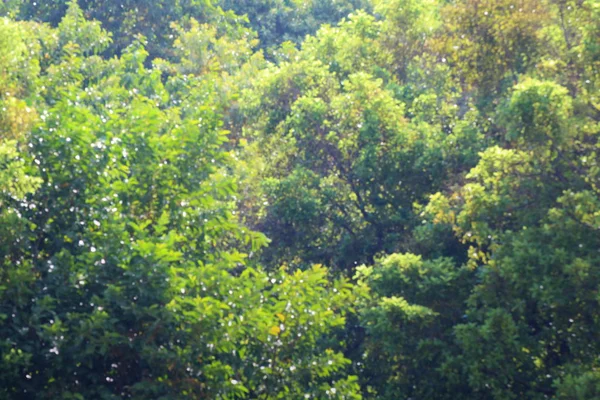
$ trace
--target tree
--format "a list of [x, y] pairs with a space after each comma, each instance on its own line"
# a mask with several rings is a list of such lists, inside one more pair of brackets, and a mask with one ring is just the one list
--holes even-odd
[[[182, 84], [178, 76], [163, 82], [161, 71], [144, 67], [148, 54], [141, 40], [126, 49], [120, 58], [105, 60], [88, 49], [106, 36], [94, 23], [79, 18], [75, 5], [55, 33], [61, 40], [48, 44], [44, 36], [35, 38], [43, 47], [58, 43], [55, 59], [35, 81], [33, 101], [40, 119], [24, 134], [40, 178], [29, 178], [28, 158], [18, 159], [12, 142], [2, 143], [2, 201], [2, 254], [1, 319], [2, 395], [11, 398], [186, 398], [204, 396], [219, 398], [288, 398], [336, 396], [359, 398], [356, 379], [344, 372], [349, 361], [340, 353], [342, 343], [322, 338], [341, 324], [353, 296], [345, 279], [326, 280], [327, 271], [319, 266], [292, 275], [283, 269], [267, 274], [248, 255], [265, 245], [265, 237], [242, 226], [234, 215], [236, 184], [228, 170], [233, 158], [224, 145], [227, 139], [220, 116], [226, 105], [213, 86], [214, 73], [206, 72]], [[12, 184], [14, 179], [22, 180], [22, 188]]]
[[468, 302], [467, 323], [455, 326], [457, 340], [463, 351], [462, 361], [473, 388], [493, 398], [544, 398], [555, 395], [557, 388], [564, 393], [583, 383], [573, 381], [572, 370], [592, 379], [596, 363], [597, 342], [593, 336], [598, 319], [595, 293], [600, 281], [591, 268], [597, 262], [598, 228], [595, 216], [598, 204], [597, 176], [594, 168], [587, 169], [588, 160], [595, 160], [596, 136], [579, 128], [590, 122], [588, 117], [574, 112], [567, 90], [553, 83], [527, 79], [515, 86], [505, 111], [506, 138], [512, 148], [491, 147], [483, 153], [480, 163], [467, 175], [471, 181], [450, 198], [436, 195], [428, 207], [439, 221], [454, 224], [456, 232], [465, 242], [474, 244], [469, 250], [470, 264], [479, 271], [480, 281], [473, 289]]

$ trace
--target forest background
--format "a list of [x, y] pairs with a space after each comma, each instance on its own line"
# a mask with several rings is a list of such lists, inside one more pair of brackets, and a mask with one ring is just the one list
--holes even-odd
[[44, 1], [3, 0], [0, 9], [0, 399], [496, 399], [546, 399], [581, 400], [600, 399], [600, 97], [600, 1], [594, 0], [198, 0]]

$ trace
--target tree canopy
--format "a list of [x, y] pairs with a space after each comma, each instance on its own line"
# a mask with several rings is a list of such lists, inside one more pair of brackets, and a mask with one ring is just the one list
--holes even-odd
[[584, 400], [600, 398], [600, 5], [597, 0], [329, 0], [41, 1], [6, 0], [0, 6], [0, 397], [8, 399], [481, 399]]

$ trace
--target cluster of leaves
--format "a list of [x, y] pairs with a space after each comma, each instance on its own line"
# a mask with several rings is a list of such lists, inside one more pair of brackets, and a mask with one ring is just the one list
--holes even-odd
[[[358, 394], [357, 380], [345, 371], [349, 362], [340, 351], [340, 341], [324, 339], [331, 330], [342, 326], [353, 294], [346, 279], [328, 279], [327, 270], [320, 266], [289, 273], [284, 269], [266, 272], [250, 258], [267, 243], [265, 236], [242, 226], [235, 214], [236, 179], [231, 174], [232, 154], [224, 145], [227, 140], [222, 114], [228, 101], [218, 84], [220, 73], [200, 66], [195, 76], [144, 67], [148, 53], [141, 39], [129, 45], [119, 58], [105, 59], [98, 56], [111, 38], [96, 22], [86, 21], [80, 8], [73, 2], [56, 30], [31, 23], [2, 21], [1, 70], [3, 79], [2, 103], [14, 107], [28, 104], [32, 121], [16, 120], [14, 108], [3, 108], [4, 130], [0, 152], [0, 238], [0, 337], [0, 393], [3, 398], [111, 399], [116, 398], [322, 398], [333, 392], [351, 399]], [[222, 42], [209, 27], [194, 24], [189, 34], [207, 37], [216, 57]], [[183, 51], [174, 71], [185, 70], [193, 63], [196, 50]], [[181, 47], [190, 46], [182, 36]]]
[[0, 4], [0, 99], [0, 396], [8, 398], [114, 399], [240, 398], [287, 399], [591, 399], [600, 397], [600, 251], [600, 98], [600, 8], [596, 0], [535, 0], [208, 1], [12, 1]]
[[294, 43], [301, 43], [307, 35], [313, 34], [324, 24], [335, 24], [352, 12], [361, 9], [371, 9], [371, 4], [364, 0], [248, 0], [240, 1], [232, 0], [221, 0], [217, 2], [223, 9], [232, 11], [239, 15], [246, 15], [250, 25], [257, 33], [260, 38], [262, 48], [277, 54], [277, 46], [287, 41]]
[[[143, 35], [148, 41], [146, 46], [150, 60], [157, 57], [166, 58], [171, 57], [173, 41], [178, 35], [174, 26], [188, 23], [193, 19], [209, 24], [221, 33], [250, 28], [258, 34], [261, 48], [273, 53], [277, 52], [277, 46], [286, 41], [300, 43], [306, 35], [313, 34], [324, 24], [334, 24], [354, 10], [370, 8], [370, 2], [363, 0], [321, 0], [317, 1], [273, 0], [232, 1], [228, 0], [187, 0], [183, 1], [163, 0], [125, 0], [120, 2], [91, 0], [79, 0], [79, 5], [87, 18], [99, 21], [105, 29], [111, 32], [113, 40], [106, 54], [119, 54], [139, 35]], [[69, 8], [70, 0], [51, 0], [45, 1], [23, 0], [5, 0], [0, 5], [0, 15], [26, 20], [32, 20], [49, 23], [54, 26], [58, 25]]]
[[[78, 5], [87, 19], [93, 19], [111, 34], [112, 40], [110, 47], [102, 50], [108, 55], [119, 54], [140, 35], [147, 39], [146, 49], [149, 53], [150, 59], [170, 56], [175, 32], [171, 24], [187, 22], [192, 18], [207, 22], [212, 22], [226, 31], [233, 24], [244, 21], [232, 13], [225, 12], [210, 0], [177, 1], [167, 0], [162, 1], [151, 0], [127, 0], [120, 2], [88, 0], [79, 0]], [[5, 15], [25, 20], [31, 20], [48, 23], [55, 27], [63, 21], [63, 16], [69, 12], [69, 7], [74, 2], [63, 0], [38, 1], [26, 0], [11, 0], [0, 6], [0, 12]]]
[[[391, 28], [397, 21], [380, 21], [365, 13], [357, 13], [336, 28], [325, 28], [304, 43], [301, 52], [293, 51], [277, 65], [264, 69], [252, 87], [244, 91], [242, 102], [246, 119], [241, 133], [251, 141], [245, 154], [266, 158], [262, 181], [255, 198], [249, 197], [244, 207], [252, 208], [263, 199], [264, 209], [251, 212], [249, 218], [260, 218], [250, 222], [274, 240], [266, 254], [269, 262], [285, 261], [296, 264], [321, 262], [347, 272], [364, 262], [372, 262], [377, 253], [431, 248], [437, 236], [449, 236], [442, 231], [424, 233], [421, 239], [413, 235], [423, 220], [414, 211], [414, 203], [426, 203], [429, 194], [442, 188], [446, 182], [475, 164], [478, 151], [483, 150], [483, 136], [478, 129], [478, 112], [474, 109], [462, 111], [456, 95], [436, 92], [436, 88], [413, 87], [417, 82], [403, 84], [389, 71], [398, 61], [385, 52], [379, 37], [389, 38]], [[455, 89], [445, 65], [431, 65], [431, 60], [424, 56], [417, 61], [434, 68], [434, 79], [451, 91]], [[436, 115], [438, 107], [442, 107], [442, 115]], [[405, 100], [412, 96], [411, 105]]]
[[298, 50], [283, 47], [277, 64], [266, 67], [242, 93], [245, 118], [238, 131], [248, 142], [243, 152], [248, 159], [240, 168], [249, 188], [241, 206], [248, 222], [273, 240], [263, 255], [264, 264], [274, 266], [282, 260], [301, 270], [318, 261], [354, 278], [360, 292], [358, 316], [348, 323], [344, 336], [365, 397], [431, 399], [594, 398], [599, 395], [598, 332], [599, 244], [598, 137], [600, 118], [599, 110], [598, 5], [592, 1], [512, 1], [494, 0], [454, 2], [373, 0], [373, 13], [355, 12], [336, 27], [323, 27]]

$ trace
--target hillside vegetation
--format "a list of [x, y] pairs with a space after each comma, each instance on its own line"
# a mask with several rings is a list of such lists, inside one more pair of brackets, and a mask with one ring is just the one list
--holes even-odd
[[600, 4], [598, 0], [162, 0], [4, 0], [0, 8], [0, 398], [42, 400], [181, 399], [600, 400]]

